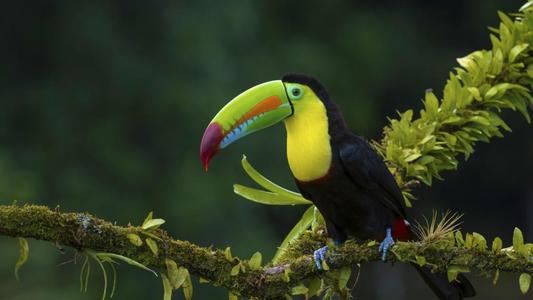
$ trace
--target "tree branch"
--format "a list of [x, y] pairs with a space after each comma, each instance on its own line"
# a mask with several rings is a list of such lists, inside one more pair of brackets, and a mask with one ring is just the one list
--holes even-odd
[[[158, 229], [152, 233], [161, 239], [157, 242], [159, 249], [158, 257], [154, 255], [147, 245], [136, 246], [131, 243], [127, 235], [132, 233], [142, 236], [145, 231], [140, 227], [131, 226], [123, 227], [115, 225], [86, 213], [63, 213], [43, 206], [29, 205], [20, 206], [12, 205], [0, 205], [0, 235], [38, 239], [71, 247], [81, 251], [87, 249], [118, 254], [134, 259], [148, 267], [163, 272], [165, 268], [165, 259], [172, 259], [179, 265], [187, 268], [191, 274], [209, 280], [211, 284], [223, 286], [235, 293], [245, 296], [263, 299], [277, 299], [291, 293], [291, 288], [303, 280], [322, 275], [316, 268], [310, 254], [326, 241], [322, 231], [307, 232], [290, 245], [287, 254], [280, 264], [252, 270], [247, 261], [234, 258], [228, 259], [223, 250], [201, 247], [186, 241], [174, 240], [164, 230]], [[525, 257], [512, 251], [494, 251], [482, 250], [478, 247], [466, 248], [449, 241], [432, 243], [416, 242], [399, 242], [391, 249], [395, 255], [390, 256], [390, 261], [407, 261], [416, 262], [418, 257], [424, 257], [427, 264], [437, 271], [447, 271], [451, 265], [459, 265], [487, 274], [498, 270], [517, 273], [533, 273], [533, 264]], [[376, 245], [349, 241], [328, 258], [330, 267], [335, 269], [381, 259]], [[230, 275], [231, 269], [240, 262], [246, 269], [235, 276]]]

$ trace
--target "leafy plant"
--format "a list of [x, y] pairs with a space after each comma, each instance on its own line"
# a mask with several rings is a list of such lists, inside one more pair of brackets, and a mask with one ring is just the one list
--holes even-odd
[[26, 239], [24, 238], [19, 238], [19, 256], [15, 266], [14, 275], [15, 273], [15, 277], [19, 282], [19, 276], [18, 272], [21, 267], [27, 262], [29, 255], [29, 245]]
[[182, 266], [178, 266], [176, 262], [170, 259], [165, 259], [165, 261], [167, 272], [161, 274], [164, 290], [164, 299], [167, 300], [171, 299], [173, 290], [178, 290], [176, 289], [182, 288], [185, 299], [188, 300], [192, 299], [193, 291], [192, 281], [188, 270]]
[[80, 273], [80, 291], [85, 292], [87, 291], [89, 277], [91, 269], [89, 258], [96, 262], [102, 273], [104, 281], [104, 286], [102, 296], [102, 300], [105, 300], [107, 295], [108, 279], [107, 271], [104, 264], [106, 263], [111, 269], [113, 273], [113, 279], [112, 288], [109, 297], [112, 298], [114, 294], [116, 285], [117, 275], [115, 265], [118, 265], [118, 262], [121, 261], [144, 270], [152, 272], [157, 277], [157, 273], [144, 265], [130, 258], [117, 254], [112, 253], [98, 252], [90, 250], [86, 250], [82, 253], [86, 255]]

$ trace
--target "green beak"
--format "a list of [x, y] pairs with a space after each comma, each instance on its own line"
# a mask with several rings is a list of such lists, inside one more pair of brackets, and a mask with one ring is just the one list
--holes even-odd
[[203, 136], [200, 147], [200, 157], [204, 167], [207, 171], [209, 160], [221, 149], [226, 147], [235, 141], [247, 135], [273, 125], [290, 116], [293, 112], [292, 105], [288, 99], [284, 84], [281, 80], [277, 80], [264, 83], [253, 87], [240, 94], [223, 107], [216, 115], [206, 129]]

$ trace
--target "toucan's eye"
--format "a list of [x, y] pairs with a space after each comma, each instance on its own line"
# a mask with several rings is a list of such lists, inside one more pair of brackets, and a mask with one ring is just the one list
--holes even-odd
[[301, 91], [299, 90], [301, 89], [295, 88], [292, 90], [292, 94], [295, 98], [296, 97], [300, 96]]
[[297, 86], [290, 86], [288, 90], [289, 92], [289, 96], [291, 100], [296, 100], [300, 99], [303, 95], [303, 90], [301, 87]]

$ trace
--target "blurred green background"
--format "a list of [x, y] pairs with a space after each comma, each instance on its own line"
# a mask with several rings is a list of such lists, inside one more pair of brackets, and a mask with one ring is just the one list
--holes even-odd
[[[232, 183], [252, 184], [240, 168], [240, 156], [245, 153], [253, 165], [280, 184], [295, 189], [285, 160], [285, 132], [280, 125], [238, 142], [212, 161], [209, 173], [203, 172], [199, 160], [199, 142], [204, 129], [217, 110], [236, 94], [257, 83], [279, 78], [288, 70], [316, 75], [328, 88], [354, 131], [368, 138], [378, 139], [388, 117], [396, 117], [396, 110], [419, 109], [425, 89], [432, 88], [440, 95], [449, 71], [456, 66], [455, 59], [478, 49], [490, 47], [487, 26], [498, 24], [496, 10], [515, 12], [524, 3], [518, 0], [424, 1], [131, 1], [64, 1], [13, 1], [2, 3], [0, 26], [0, 203], [35, 203], [61, 207], [65, 211], [86, 211], [119, 224], [140, 224], [149, 211], [168, 221], [164, 226], [173, 236], [206, 246], [225, 247], [231, 245], [234, 253], [246, 258], [259, 249], [268, 259], [302, 212], [302, 207], [267, 207], [245, 201], [232, 193]], [[456, 171], [445, 174], [447, 180], [417, 191], [420, 199], [410, 213], [415, 218], [448, 209], [465, 213], [463, 229], [485, 233], [488, 239], [500, 234], [508, 244], [514, 226], [521, 226], [529, 240], [533, 239], [533, 129], [516, 113], [504, 114], [514, 131], [502, 139], [479, 145], [473, 157]], [[16, 282], [12, 272], [18, 253], [18, 241], [0, 236], [0, 299], [100, 299], [103, 278], [94, 270], [87, 294], [79, 293], [79, 264], [59, 264], [72, 260], [73, 252], [63, 255], [50, 243], [30, 241], [30, 260], [21, 271], [21, 283]], [[354, 295], [359, 299], [433, 299], [430, 291], [407, 265], [364, 264]], [[149, 273], [127, 266], [120, 266], [116, 299], [162, 299], [162, 282]], [[521, 299], [516, 275], [503, 274], [497, 287], [492, 287], [491, 280], [471, 275], [481, 299]], [[225, 299], [227, 291], [195, 281], [195, 299]]]

